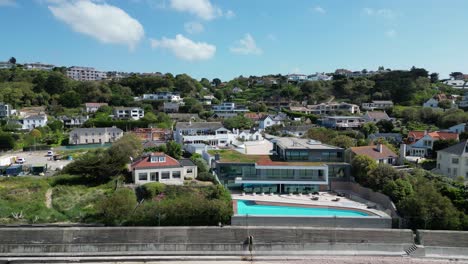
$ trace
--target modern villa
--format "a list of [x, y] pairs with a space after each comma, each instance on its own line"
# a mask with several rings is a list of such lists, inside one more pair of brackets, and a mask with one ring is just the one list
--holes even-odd
[[247, 193], [251, 192], [258, 193], [310, 193], [320, 191], [325, 191], [330, 189], [330, 180], [337, 178], [346, 179], [349, 175], [349, 164], [344, 162], [344, 149], [329, 145], [313, 140], [293, 138], [277, 138], [273, 140], [273, 149], [271, 155], [246, 155], [234, 150], [213, 150], [207, 151], [213, 160], [212, 164], [221, 183], [225, 186], [232, 189], [240, 189]]

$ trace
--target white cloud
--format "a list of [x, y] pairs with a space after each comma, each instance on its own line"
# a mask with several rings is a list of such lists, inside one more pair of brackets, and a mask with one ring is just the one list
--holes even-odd
[[104, 3], [100, 4], [87, 0], [70, 2], [66, 1], [57, 1], [55, 5], [50, 5], [48, 8], [57, 19], [67, 24], [75, 31], [92, 37], [103, 43], [123, 44], [128, 46], [130, 49], [134, 49], [137, 44], [144, 36], [144, 30], [142, 25], [135, 19], [130, 16], [120, 8], [110, 5]]
[[326, 12], [327, 11], [323, 8], [319, 6], [317, 6], [313, 8], [313, 11], [321, 14], [325, 14]]
[[264, 51], [258, 47], [257, 46], [255, 41], [253, 37], [248, 33], [242, 38], [243, 39], [238, 40], [235, 46], [230, 48], [230, 51], [234, 53], [242, 54], [246, 55], [251, 54], [260, 55]]
[[387, 31], [386, 30], [385, 34], [387, 37], [392, 38], [396, 37], [397, 36], [397, 32], [393, 29], [391, 29]]
[[371, 16], [381, 17], [387, 19], [393, 19], [397, 16], [395, 12], [389, 9], [378, 9], [368, 8], [364, 8], [363, 10], [364, 14]]
[[15, 0], [0, 0], [0, 7], [3, 6], [17, 6], [17, 4]]
[[177, 34], [175, 39], [171, 39], [164, 37], [161, 40], [151, 39], [151, 47], [155, 49], [158, 48], [167, 49], [173, 53], [177, 58], [188, 61], [193, 61], [206, 60], [210, 59], [215, 55], [216, 51], [216, 46], [203, 42], [195, 42], [187, 38], [180, 34]]
[[200, 22], [192, 21], [193, 22], [188, 22], [184, 24], [184, 28], [187, 33], [192, 34], [196, 34], [200, 33], [204, 31], [204, 26]]
[[229, 11], [226, 11], [224, 15], [227, 19], [231, 19], [235, 17], [237, 15], [231, 10], [227, 10]]
[[180, 12], [187, 12], [197, 16], [202, 19], [207, 20], [211, 20], [222, 15], [222, 10], [213, 5], [209, 0], [170, 0], [170, 7]]

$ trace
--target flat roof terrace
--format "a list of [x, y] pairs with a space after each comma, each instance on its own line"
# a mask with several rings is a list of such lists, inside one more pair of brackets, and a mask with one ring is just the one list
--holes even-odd
[[322, 166], [326, 164], [322, 162], [316, 162], [300, 161], [298, 162], [284, 161], [277, 159], [273, 156], [269, 155], [246, 155], [234, 150], [208, 150], [208, 153], [213, 156], [219, 153], [219, 162], [224, 163], [254, 163], [260, 166]]

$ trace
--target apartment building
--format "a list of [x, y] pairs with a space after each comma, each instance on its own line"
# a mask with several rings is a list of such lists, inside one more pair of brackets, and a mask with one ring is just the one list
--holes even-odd
[[115, 118], [124, 119], [129, 119], [138, 120], [143, 117], [144, 117], [144, 111], [142, 108], [138, 107], [115, 107], [113, 111], [114, 116]]
[[225, 118], [233, 117], [239, 115], [239, 114], [243, 114], [248, 112], [248, 110], [245, 106], [237, 105], [234, 103], [229, 102], [225, 102], [219, 105], [212, 105], [212, 112], [213, 110], [215, 116]]
[[89, 67], [85, 67], [73, 66], [67, 69], [67, 76], [72, 79], [80, 81], [95, 81], [102, 80], [107, 78], [107, 73], [99, 71], [98, 72], [95, 68]]
[[358, 105], [341, 102], [342, 103], [324, 103], [313, 105], [309, 105], [306, 107], [312, 110], [310, 111], [314, 114], [321, 115], [326, 115], [337, 112], [341, 111], [343, 112], [347, 112], [351, 114], [358, 114], [360, 113], [360, 109]]

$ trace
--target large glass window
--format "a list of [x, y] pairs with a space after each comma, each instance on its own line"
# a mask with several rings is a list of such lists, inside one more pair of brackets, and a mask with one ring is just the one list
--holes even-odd
[[146, 181], [147, 179], [147, 173], [139, 173], [138, 175], [138, 179], [141, 181]]
[[169, 179], [170, 177], [170, 172], [168, 171], [163, 171], [161, 174], [161, 179]]
[[179, 171], [173, 171], [172, 174], [172, 178], [179, 179], [181, 178], [181, 172]]

